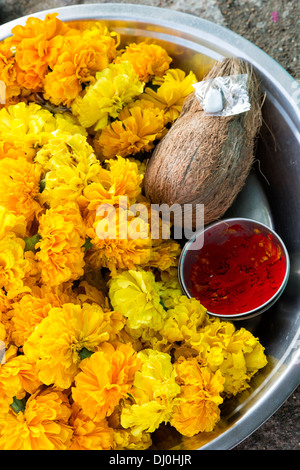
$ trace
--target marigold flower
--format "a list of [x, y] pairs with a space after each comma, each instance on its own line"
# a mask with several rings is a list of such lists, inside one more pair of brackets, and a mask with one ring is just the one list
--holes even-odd
[[115, 37], [109, 34], [102, 34], [103, 30], [95, 26], [90, 29], [84, 30], [81, 34], [73, 32], [64, 37], [64, 42], [60, 50], [60, 54], [51, 72], [47, 74], [44, 80], [44, 97], [57, 105], [62, 104], [69, 106], [82, 90], [82, 84], [87, 84], [94, 81], [95, 74], [100, 71], [106, 68], [116, 55], [116, 44]]
[[160, 302], [160, 298], [158, 292], [158, 287], [156, 286], [154, 274], [150, 271], [140, 270], [129, 270], [113, 276], [109, 283], [109, 296], [113, 308], [123, 314], [127, 319], [126, 327], [134, 337], [148, 337], [149, 333], [149, 329], [156, 331], [160, 330], [163, 326], [166, 317], [166, 313]]
[[200, 432], [209, 432], [213, 430], [215, 425], [220, 420], [220, 410], [219, 406], [223, 401], [222, 396], [224, 379], [218, 369], [215, 374], [211, 372], [209, 368], [202, 367], [198, 364], [197, 359], [193, 358], [186, 360], [182, 358], [175, 366], [177, 376], [176, 380], [179, 385], [180, 383], [181, 393], [174, 407], [172, 417], [170, 423], [182, 434], [186, 436], [192, 436]]
[[72, 436], [72, 427], [67, 423], [71, 414], [71, 407], [65, 394], [50, 387], [33, 395], [27, 400], [24, 412], [20, 411], [17, 415], [13, 412], [0, 415], [0, 450], [65, 450], [69, 448]]
[[229, 396], [234, 395], [249, 387], [249, 382], [251, 378], [256, 372], [267, 364], [267, 360], [262, 346], [252, 333], [244, 329], [236, 330], [233, 324], [215, 319], [207, 322], [205, 326], [200, 329], [198, 339], [195, 337], [190, 340], [190, 345], [195, 349], [199, 351], [199, 360], [214, 372], [219, 370], [225, 379], [224, 386], [224, 393]]
[[[0, 79], [5, 83], [6, 87], [12, 87], [17, 85], [17, 75], [16, 68], [15, 63], [16, 65], [15, 57], [11, 49], [11, 38], [8, 38], [0, 43]], [[16, 88], [20, 91], [19, 87]]]
[[130, 344], [125, 344], [119, 343], [115, 347], [106, 342], [100, 349], [88, 358], [83, 360], [80, 365], [81, 371], [75, 378], [75, 387], [72, 387], [72, 396], [75, 402], [78, 406], [82, 407], [83, 412], [92, 419], [98, 421], [103, 419], [107, 416], [111, 415], [121, 398], [124, 398], [130, 391], [132, 387], [135, 372], [138, 370], [140, 363], [134, 350]]
[[90, 237], [93, 248], [87, 252], [85, 259], [87, 266], [93, 269], [98, 269], [104, 267], [108, 268], [114, 275], [119, 270], [130, 269], [134, 269], [138, 266], [145, 265], [149, 261], [151, 254], [151, 240], [149, 236], [149, 227], [147, 222], [141, 217], [134, 217], [130, 212], [125, 209], [119, 208], [115, 210], [114, 206], [108, 206], [106, 217], [97, 216], [93, 226], [87, 228], [87, 236]]
[[[1, 141], [0, 139], [0, 159], [6, 158], [7, 157], [15, 159], [22, 157], [27, 158], [27, 155], [20, 142], [15, 142]], [[31, 161], [31, 155], [27, 160]]]
[[41, 382], [38, 377], [35, 363], [31, 362], [26, 356], [22, 355], [14, 356], [10, 357], [6, 357], [6, 362], [0, 366], [0, 413], [6, 413], [9, 411], [9, 407], [12, 403], [14, 397], [23, 398], [27, 392], [31, 394], [36, 392], [37, 389], [41, 386]]
[[193, 298], [188, 298], [185, 296], [180, 296], [175, 307], [167, 311], [166, 319], [162, 328], [159, 333], [171, 343], [183, 341], [192, 342], [194, 337], [198, 338], [200, 328], [204, 323], [207, 317], [206, 312], [206, 308], [197, 300]]
[[23, 345], [40, 322], [45, 318], [46, 318], [52, 307], [60, 307], [65, 299], [63, 295], [62, 298], [48, 287], [44, 286], [41, 288], [34, 288], [35, 291], [24, 295], [11, 304], [11, 323], [13, 328], [12, 337], [12, 341], [19, 347]]
[[18, 238], [13, 234], [9, 234], [0, 240], [0, 263], [1, 267], [0, 274], [0, 288], [4, 288], [9, 298], [13, 297], [16, 290], [23, 289], [28, 267], [28, 263], [24, 255], [25, 243], [23, 239]]
[[120, 63], [126, 61], [131, 62], [141, 81], [148, 82], [153, 76], [162, 76], [167, 70], [172, 60], [167, 53], [165, 49], [158, 45], [145, 42], [141, 42], [138, 44], [132, 43], [125, 47], [125, 51], [119, 56], [117, 58], [115, 62]]
[[95, 130], [103, 129], [107, 125], [109, 116], [115, 119], [123, 107], [143, 92], [144, 85], [139, 80], [133, 68], [132, 64], [125, 62], [120, 64], [111, 64], [104, 70], [96, 73], [95, 78], [96, 80], [94, 84], [88, 86], [83, 97], [79, 96], [75, 99], [72, 105], [72, 111], [74, 115], [78, 117], [80, 124], [87, 128], [93, 126]]
[[54, 384], [65, 389], [69, 387], [74, 379], [79, 370], [80, 360], [80, 352], [84, 349], [94, 352], [101, 343], [115, 340], [118, 332], [124, 325], [121, 315], [116, 312], [104, 311], [99, 305], [86, 303], [82, 305], [77, 305], [70, 303], [66, 303], [60, 308], [54, 307], [48, 313], [47, 317], [42, 320], [36, 327], [28, 339], [24, 344], [24, 353], [37, 364], [39, 378], [46, 385]]
[[25, 158], [21, 157], [16, 160], [8, 158], [0, 159], [0, 171], [1, 175], [0, 184], [0, 204], [13, 214], [24, 216], [27, 220], [27, 229], [30, 230], [30, 224], [41, 210], [41, 207], [37, 200], [37, 196], [39, 191], [39, 184], [41, 177], [41, 170], [39, 166], [28, 162]]
[[148, 99], [163, 110], [168, 121], [173, 122], [177, 119], [182, 109], [183, 104], [187, 96], [194, 91], [193, 84], [197, 83], [197, 79], [194, 73], [190, 72], [187, 76], [181, 69], [169, 69], [162, 79], [156, 79], [152, 83], [160, 85], [156, 91], [149, 87], [146, 87], [145, 92], [141, 98]]
[[128, 197], [127, 205], [135, 203], [142, 190], [143, 175], [140, 173], [137, 161], [126, 159], [119, 156], [115, 159], [111, 159], [107, 161], [107, 169], [101, 168], [97, 176], [98, 181], [87, 185], [79, 202], [82, 208], [88, 208], [85, 212], [85, 221], [88, 226], [93, 224], [95, 220], [98, 207], [106, 204], [117, 207], [122, 202], [119, 198], [123, 196]]
[[132, 434], [130, 427], [129, 429], [113, 429], [114, 437], [114, 445], [113, 450], [123, 450], [125, 449], [130, 450], [145, 450], [149, 448], [152, 444], [151, 434], [146, 432], [142, 432], [137, 436]]
[[131, 428], [131, 431], [134, 436], [138, 435], [142, 432], [154, 432], [162, 422], [167, 423], [171, 417], [173, 405], [173, 400], [180, 392], [180, 387], [175, 380], [175, 371], [172, 364], [170, 355], [149, 349], [138, 352], [138, 357], [142, 363], [141, 369], [135, 373], [134, 385], [130, 393], [134, 399], [133, 404], [125, 404], [122, 410], [121, 417], [121, 425], [125, 428]]
[[83, 413], [83, 411], [74, 403], [72, 406], [72, 414], [70, 420], [70, 422], [73, 428], [73, 435], [71, 444], [68, 450], [110, 450], [113, 446], [113, 440], [114, 434], [113, 429], [109, 427], [106, 418], [100, 421], [96, 421], [91, 419]]
[[152, 268], [156, 268], [162, 271], [164, 271], [177, 266], [181, 250], [179, 243], [171, 239], [165, 239], [158, 241], [152, 240], [152, 248], [151, 257], [147, 265]]
[[17, 78], [20, 85], [31, 90], [38, 91], [42, 89], [42, 82], [48, 70], [48, 67], [52, 68], [56, 61], [63, 43], [63, 37], [68, 30], [68, 26], [56, 18], [57, 14], [48, 14], [43, 21], [37, 18], [29, 18], [24, 26], [17, 26], [11, 30], [13, 35], [11, 42], [16, 49], [15, 59], [18, 65], [18, 74]]
[[85, 227], [78, 206], [74, 203], [69, 202], [63, 206], [57, 206], [49, 209], [39, 219], [39, 233], [41, 240], [36, 246], [37, 251], [36, 258], [40, 265], [42, 281], [51, 286], [55, 286], [67, 281], [77, 279], [83, 275], [84, 258]]
[[138, 100], [133, 103], [126, 106], [120, 113], [117, 120], [114, 121], [102, 130], [98, 142], [104, 157], [111, 158], [117, 155], [125, 156], [132, 155], [142, 152], [150, 152], [154, 147], [155, 141], [159, 140], [164, 136], [167, 131], [165, 124], [164, 113], [150, 101], [144, 100]]
[[9, 106], [0, 110], [0, 132], [1, 138], [21, 152], [19, 156], [25, 156], [30, 161], [36, 152], [35, 148], [39, 145], [42, 145], [47, 142], [49, 138], [53, 137], [51, 133], [57, 129], [57, 120], [49, 111], [34, 103], [26, 104], [22, 102]]
[[158, 284], [159, 286], [159, 294], [162, 302], [166, 310], [174, 308], [177, 304], [179, 300], [182, 295], [182, 290], [178, 278], [178, 271], [176, 267], [172, 267], [167, 270], [163, 270], [160, 274], [160, 280]]
[[0, 206], [0, 239], [4, 238], [7, 234], [12, 233], [21, 238], [24, 238], [26, 235], [26, 217], [22, 214], [17, 215], [11, 212], [4, 206]]
[[45, 186], [39, 196], [42, 205], [46, 203], [51, 207], [69, 201], [73, 201], [78, 202], [85, 188], [92, 182], [98, 179], [98, 175], [101, 168], [92, 148], [88, 143], [85, 136], [78, 134], [73, 135], [64, 134], [49, 141], [42, 149], [38, 151], [35, 158], [35, 162], [39, 163], [42, 167], [44, 175]]

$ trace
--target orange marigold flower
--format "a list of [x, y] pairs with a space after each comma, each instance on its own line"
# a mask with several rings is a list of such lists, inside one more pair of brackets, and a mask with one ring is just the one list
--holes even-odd
[[69, 450], [110, 450], [113, 446], [113, 440], [114, 434], [113, 429], [109, 427], [106, 419], [99, 421], [92, 420], [84, 414], [82, 410], [74, 403], [72, 406], [72, 413], [70, 421], [74, 431], [71, 446], [70, 444]]
[[39, 165], [30, 163], [23, 157], [16, 159], [7, 158], [0, 160], [0, 172], [1, 176], [0, 183], [0, 205], [4, 206], [11, 212], [16, 215], [23, 215], [27, 220], [27, 228], [29, 229], [31, 223], [39, 212], [41, 211], [41, 207], [37, 199], [39, 192], [39, 184], [41, 177], [41, 170]]
[[6, 362], [0, 366], [0, 413], [7, 413], [15, 395], [19, 400], [25, 396], [26, 392], [31, 394], [36, 392], [37, 389], [42, 385], [38, 378], [37, 371], [35, 364], [23, 355], [6, 357]]
[[24, 289], [24, 283], [28, 267], [28, 263], [24, 255], [25, 243], [23, 239], [17, 237], [13, 234], [7, 234], [4, 238], [0, 240], [0, 288], [4, 288], [9, 298], [13, 297], [16, 291]]
[[71, 440], [73, 431], [68, 422], [71, 414], [71, 408], [65, 393], [49, 388], [31, 396], [26, 403], [25, 412], [19, 411], [17, 414], [13, 412], [0, 415], [0, 450], [65, 450], [69, 447]]
[[102, 43], [101, 38], [87, 38], [85, 34], [75, 34], [66, 36], [59, 56], [51, 72], [46, 75], [44, 82], [44, 97], [56, 105], [62, 104], [66, 106], [70, 106], [72, 102], [82, 90], [82, 83], [88, 83], [94, 80], [95, 73], [102, 70], [108, 66], [110, 60], [104, 48], [101, 47]]
[[56, 18], [57, 14], [48, 14], [43, 21], [38, 18], [29, 18], [24, 26], [17, 26], [11, 30], [13, 35], [11, 43], [16, 49], [15, 57], [18, 68], [17, 80], [20, 85], [31, 90], [38, 91], [42, 89], [42, 82], [48, 71], [48, 67], [52, 68], [58, 57], [60, 49], [63, 43], [63, 36], [68, 31], [68, 27], [61, 21]]
[[70, 105], [80, 92], [82, 88], [78, 79], [76, 76], [76, 70], [74, 65], [70, 59], [69, 54], [65, 51], [59, 58], [52, 72], [48, 73], [43, 82], [45, 92], [44, 95], [45, 99], [50, 101], [56, 105], [62, 104], [70, 107]]
[[46, 286], [41, 287], [43, 288], [36, 287], [33, 292], [23, 295], [21, 298], [16, 300], [11, 306], [11, 322], [13, 330], [12, 333], [12, 340], [18, 347], [22, 346], [34, 330], [43, 319], [46, 318], [52, 307], [60, 307], [65, 300], [65, 296], [60, 297], [57, 293]]
[[95, 351], [100, 344], [107, 341], [114, 341], [118, 333], [124, 326], [124, 321], [121, 315], [116, 312], [110, 311], [104, 311], [99, 305], [86, 303], [82, 305], [70, 303], [64, 303], [61, 308], [53, 307], [46, 316], [36, 327], [28, 339], [24, 344], [23, 348], [25, 353], [31, 360], [36, 362], [40, 380], [47, 385], [54, 384], [65, 389], [71, 386], [75, 376], [78, 372], [81, 359], [82, 350]]
[[186, 436], [192, 436], [200, 432], [209, 432], [213, 430], [215, 425], [220, 420], [220, 410], [219, 406], [223, 401], [222, 397], [224, 378], [218, 369], [215, 374], [211, 372], [209, 368], [200, 366], [196, 358], [192, 358], [187, 360], [181, 358], [175, 365], [177, 376], [176, 381], [181, 387], [181, 393], [174, 407], [172, 417], [170, 423], [182, 434]]
[[137, 101], [125, 107], [120, 113], [117, 120], [114, 121], [102, 130], [98, 142], [102, 153], [104, 157], [111, 158], [117, 155], [123, 156], [134, 155], [140, 152], [150, 152], [154, 147], [155, 142], [163, 137], [167, 131], [165, 125], [164, 112], [149, 101], [143, 100], [137, 100]]
[[129, 44], [121, 55], [116, 59], [116, 63], [127, 61], [132, 63], [137, 74], [138, 74], [141, 81], [148, 82], [154, 75], [162, 76], [169, 67], [172, 60], [167, 53], [165, 49], [158, 45], [154, 44], [149, 44], [145, 42], [138, 43], [140, 44], [133, 43]]
[[20, 157], [22, 157], [26, 158], [26, 153], [21, 143], [17, 142], [9, 142], [5, 140], [1, 140], [0, 143], [0, 159], [6, 158], [6, 157], [10, 158], [17, 159]]
[[88, 358], [83, 360], [80, 365], [81, 371], [75, 378], [75, 387], [72, 388], [72, 396], [77, 405], [81, 406], [84, 413], [92, 419], [98, 421], [103, 419], [107, 416], [111, 415], [121, 398], [125, 397], [132, 387], [135, 373], [140, 366], [140, 362], [137, 357], [136, 353], [130, 344], [119, 344], [115, 347], [106, 342], [102, 347]]
[[11, 49], [11, 37], [0, 43], [0, 79], [4, 81], [5, 85], [8, 86], [16, 85], [16, 80], [17, 76], [15, 64], [15, 57]]
[[51, 286], [56, 286], [64, 282], [77, 279], [83, 275], [84, 259], [85, 227], [78, 207], [76, 203], [68, 203], [63, 206], [59, 206], [49, 209], [41, 217], [39, 221], [39, 233], [41, 240], [35, 247], [40, 250], [36, 253], [37, 260], [40, 264], [41, 274], [43, 282]]

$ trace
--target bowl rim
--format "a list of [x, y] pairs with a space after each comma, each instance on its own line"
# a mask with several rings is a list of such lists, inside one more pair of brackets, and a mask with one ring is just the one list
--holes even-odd
[[248, 319], [263, 313], [275, 303], [283, 292], [287, 284], [290, 272], [290, 259], [288, 251], [282, 239], [274, 229], [261, 222], [251, 218], [241, 217], [233, 217], [229, 218], [225, 218], [211, 223], [202, 229], [198, 230], [191, 239], [186, 242], [181, 252], [178, 264], [178, 276], [179, 282], [185, 294], [191, 299], [192, 295], [189, 292], [185, 282], [183, 272], [184, 260], [191, 244], [201, 235], [203, 235], [212, 228], [222, 224], [244, 222], [254, 224], [265, 229], [272, 234], [280, 245], [284, 253], [286, 263], [285, 270], [285, 274], [283, 279], [275, 294], [262, 304], [254, 309], [237, 314], [228, 314], [224, 315], [212, 312], [207, 310], [207, 313], [212, 316], [229, 320], [239, 320]]
[[[262, 73], [275, 84], [273, 92], [276, 98], [282, 96], [290, 103], [289, 109], [284, 111], [291, 126], [298, 130], [300, 115], [300, 102], [296, 101], [296, 90], [299, 85], [295, 79], [278, 63], [270, 56], [257, 46], [228, 28], [196, 16], [167, 8], [133, 4], [104, 3], [106, 4], [81, 4], [41, 10], [0, 25], [0, 41], [11, 35], [11, 29], [15, 26], [25, 24], [27, 19], [34, 16], [43, 19], [47, 13], [57, 13], [62, 21], [83, 20], [119, 20], [130, 21], [134, 20], [172, 29], [182, 35], [189, 33], [204, 40], [206, 45], [214, 50], [218, 39], [218, 44], [225, 52], [223, 57], [230, 56], [240, 57], [251, 62], [256, 70]], [[245, 409], [244, 413], [238, 416], [234, 423], [209, 442], [200, 447], [200, 450], [227, 450], [233, 448], [253, 433], [277, 411], [300, 384], [300, 327], [285, 352], [276, 366], [268, 377], [268, 383], [263, 382], [259, 388], [249, 397], [249, 401], [255, 400], [255, 405]], [[187, 46], [190, 41], [184, 41]], [[265, 390], [263, 395], [260, 391]], [[270, 95], [270, 100], [274, 99]]]

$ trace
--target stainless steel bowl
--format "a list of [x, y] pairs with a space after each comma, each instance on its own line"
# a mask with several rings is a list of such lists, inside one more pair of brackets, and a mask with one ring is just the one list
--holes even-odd
[[[202, 434], [188, 439], [182, 439], [170, 430], [160, 434], [157, 447], [163, 449], [230, 449], [247, 437], [271, 416], [283, 403], [300, 383], [300, 372], [299, 341], [300, 323], [300, 152], [299, 124], [300, 120], [299, 93], [297, 82], [278, 64], [260, 49], [238, 35], [222, 27], [197, 17], [165, 9], [141, 5], [119, 4], [93, 4], [65, 7], [34, 14], [43, 19], [46, 13], [57, 11], [60, 19], [66, 21], [86, 19], [97, 19], [106, 20], [109, 26], [121, 33], [126, 42], [141, 37], [152, 38], [164, 45], [174, 57], [173, 65], [179, 65], [187, 70], [191, 68], [201, 77], [204, 66], [208, 66], [216, 59], [232, 56], [240, 57], [252, 63], [261, 81], [261, 85], [267, 96], [263, 109], [264, 122], [257, 148], [257, 158], [260, 163], [248, 179], [246, 186], [226, 216], [254, 218], [275, 229], [284, 241], [290, 255], [291, 264], [289, 281], [283, 294], [277, 303], [254, 323], [249, 325], [264, 345], [269, 359], [269, 365], [253, 378], [250, 390], [229, 401], [223, 411], [223, 419], [213, 433]], [[26, 17], [0, 26], [0, 39], [8, 37], [13, 26], [26, 23]]]
[[[209, 310], [208, 314], [219, 318], [223, 320], [234, 321], [248, 320], [262, 314], [276, 303], [286, 287], [289, 278], [290, 268], [289, 254], [282, 240], [275, 231], [266, 225], [253, 219], [237, 217], [235, 218], [226, 218], [210, 224], [202, 230], [197, 231], [192, 238], [188, 240], [182, 250], [178, 267], [178, 273], [179, 281], [183, 291], [189, 298], [193, 297], [193, 287], [191, 279], [191, 268], [197, 261], [198, 256], [205, 247], [207, 243], [215, 245], [223, 245], [232, 234], [232, 230], [237, 224], [240, 230], [235, 234], [236, 238], [240, 235], [247, 236], [257, 233], [261, 233], [266, 237], [271, 237], [273, 244], [279, 248], [282, 254], [284, 262], [284, 277], [277, 290], [271, 297], [255, 308], [248, 311], [225, 315]], [[251, 293], [246, 291], [247, 296]], [[230, 256], [228, 252], [226, 256]]]

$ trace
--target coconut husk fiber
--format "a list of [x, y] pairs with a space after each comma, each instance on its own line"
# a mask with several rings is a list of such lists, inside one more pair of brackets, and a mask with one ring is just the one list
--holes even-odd
[[[229, 58], [215, 64], [204, 80], [222, 76], [241, 74], [248, 74], [247, 86], [251, 107], [249, 111], [237, 115], [225, 117], [218, 117], [205, 114], [194, 92], [187, 97], [180, 115], [169, 131], [156, 147], [148, 163], [145, 176], [145, 193], [150, 202], [156, 204], [180, 205], [189, 204], [204, 204], [204, 223], [208, 224], [222, 217], [225, 212], [229, 208], [244, 185], [254, 160], [255, 141], [262, 123], [262, 95], [257, 78], [254, 73], [251, 65], [243, 60], [235, 58]], [[193, 226], [195, 228], [195, 213], [191, 214]]]

